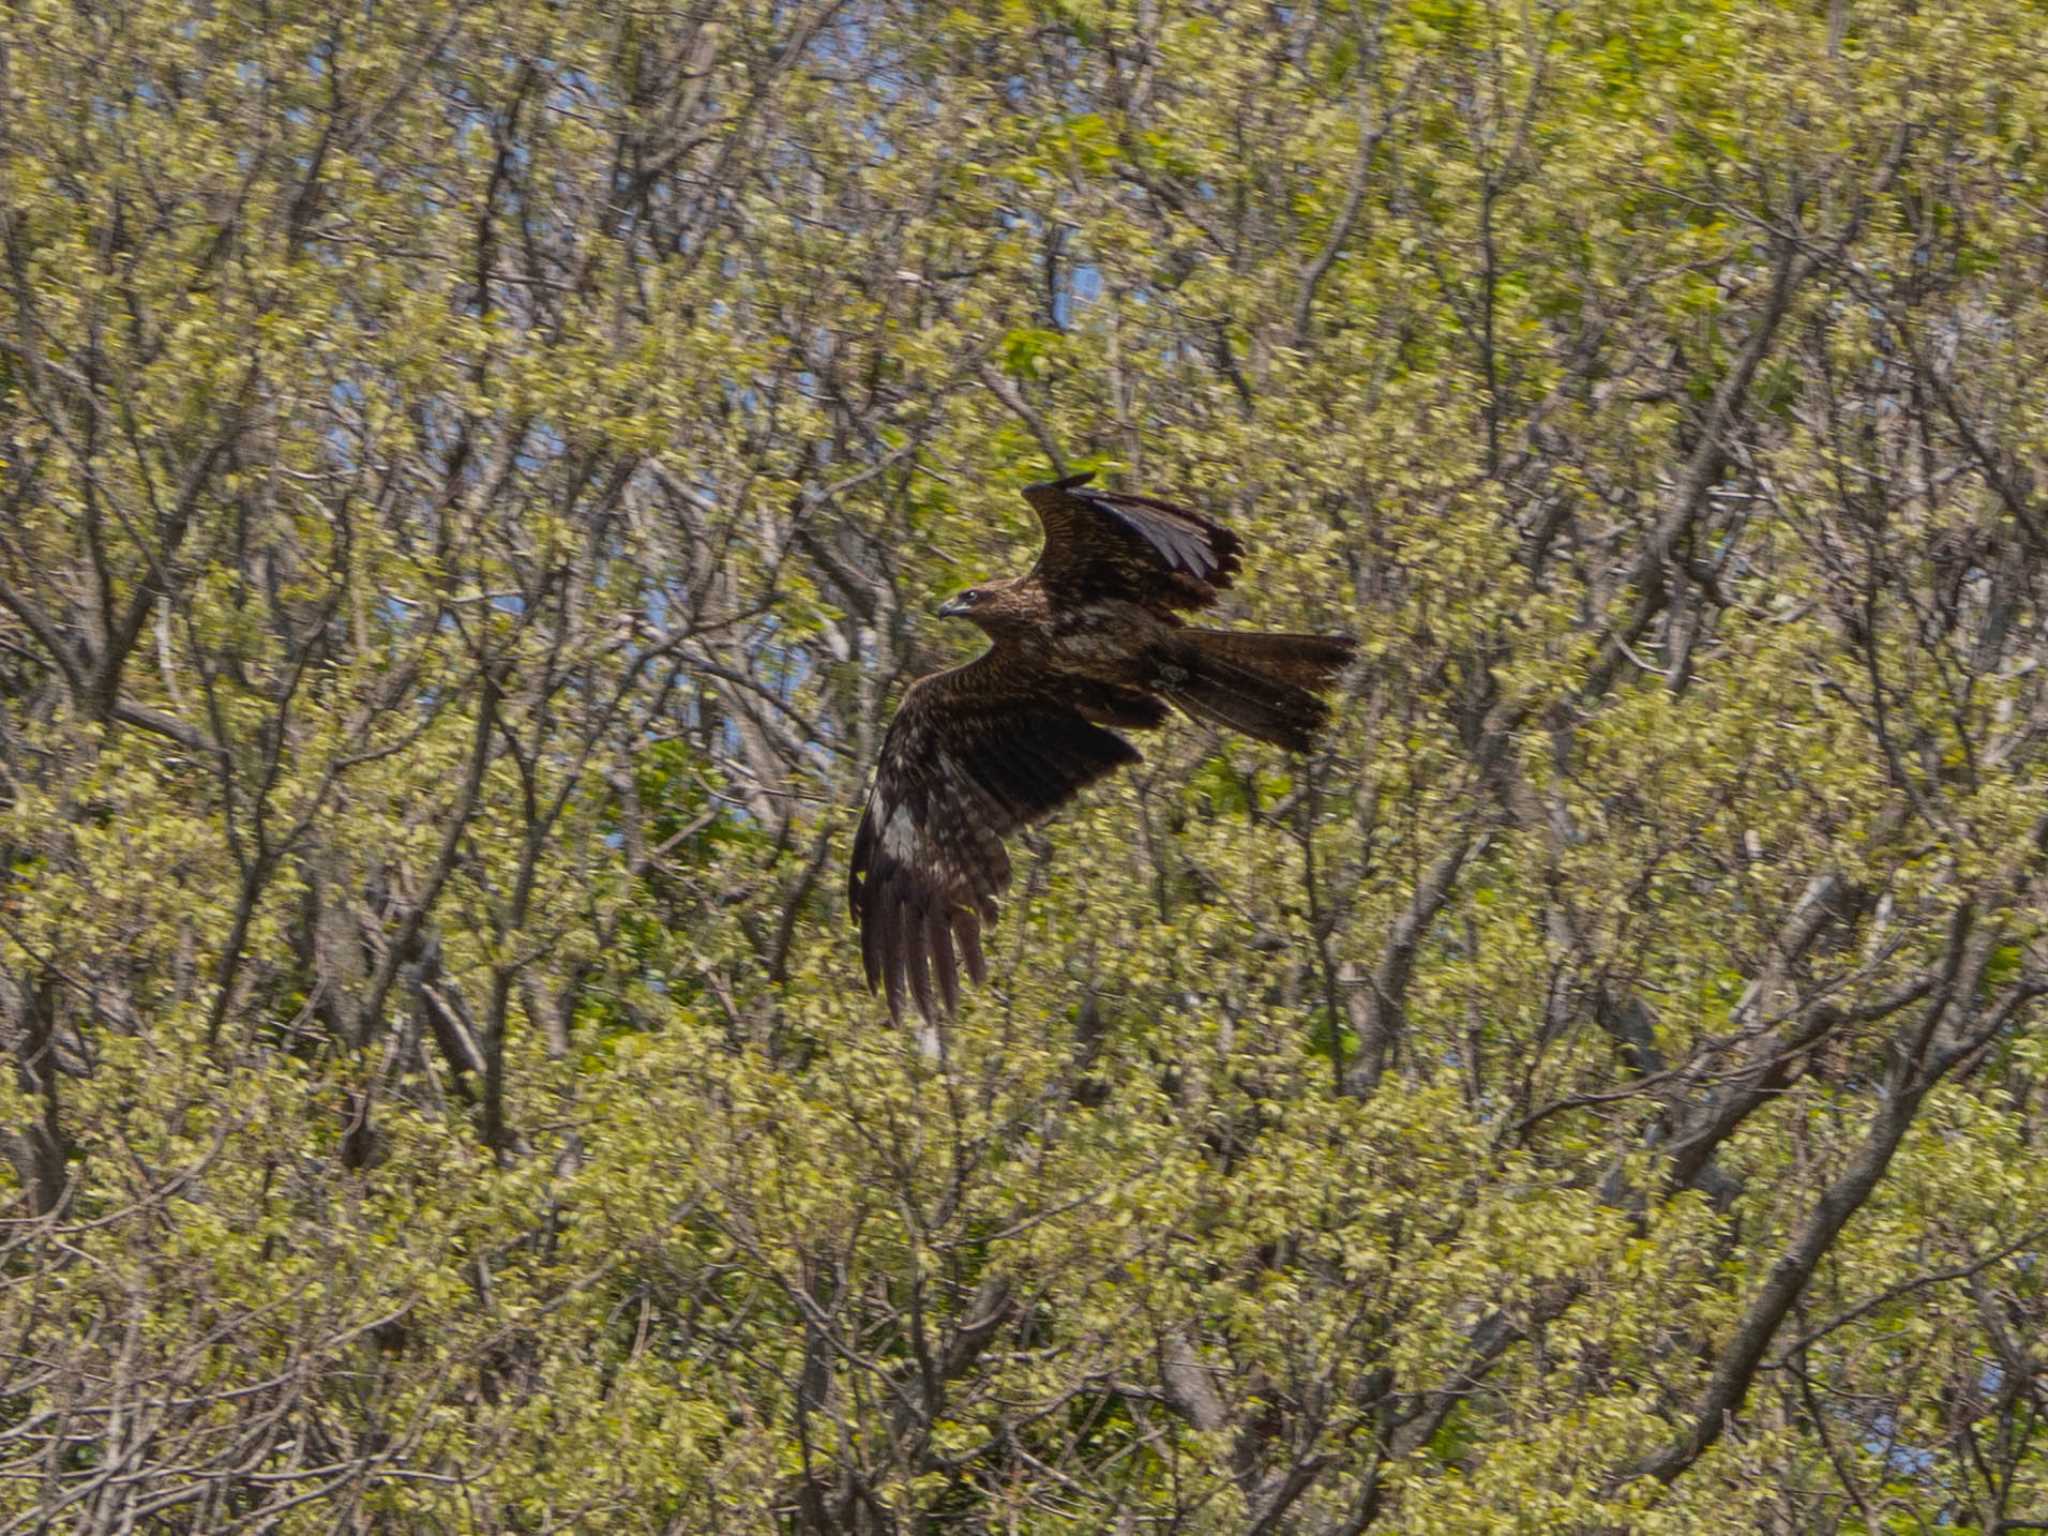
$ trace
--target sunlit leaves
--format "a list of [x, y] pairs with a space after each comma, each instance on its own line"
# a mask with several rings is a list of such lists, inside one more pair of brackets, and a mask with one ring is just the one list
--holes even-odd
[[[2004, 1351], [2041, 1334], [2040, 884], [2042, 358], [2038, 18], [2023, 6], [1350, 4], [1322, 10], [1025, 3], [613, 9], [509, 3], [465, 8], [19, 7], [8, 33], [0, 181], [0, 985], [10, 1242], [7, 1516], [93, 1528], [734, 1529], [1242, 1530], [1307, 1468], [1270, 1530], [1856, 1530], [1868, 1505], [1905, 1530], [2038, 1517], [2041, 1434]], [[1299, 762], [1182, 724], [1142, 738], [1145, 764], [1022, 838], [985, 988], [945, 1029], [892, 1031], [862, 989], [842, 889], [845, 831], [901, 683], [979, 643], [928, 618], [937, 594], [1027, 565], [1036, 523], [1013, 492], [1061, 465], [1194, 500], [1244, 534], [1254, 559], [1216, 621], [1360, 635], [1327, 753]], [[1779, 1328], [1716, 1445], [1670, 1485], [1621, 1475], [1680, 1433], [1779, 1258], [1879, 1120], [1937, 995], [1937, 1031], [2004, 1018], [1939, 1084]], [[1967, 895], [1980, 941], [1945, 983], [1949, 921]], [[1813, 258], [1773, 308], [1784, 254]]]

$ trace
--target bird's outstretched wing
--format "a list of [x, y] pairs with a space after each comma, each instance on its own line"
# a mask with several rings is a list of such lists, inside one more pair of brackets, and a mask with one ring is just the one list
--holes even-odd
[[1231, 531], [1192, 511], [1149, 497], [1083, 488], [1093, 475], [1083, 474], [1027, 487], [1023, 494], [1037, 513], [1046, 537], [1035, 575], [1056, 601], [1076, 603], [1116, 597], [1160, 608], [1190, 610], [1208, 606], [1231, 584], [1242, 563], [1242, 543]]
[[1135, 747], [1099, 723], [1152, 726], [1164, 719], [1164, 707], [1148, 696], [1054, 677], [998, 647], [966, 665], [921, 679], [908, 690], [885, 738], [871, 792], [856, 832], [847, 891], [851, 916], [860, 929], [869, 990], [885, 986], [891, 1014], [900, 1020], [906, 989], [926, 1019], [957, 1007], [960, 963], [977, 985], [986, 981], [980, 928], [997, 917], [997, 899], [1012, 878], [1004, 836], [1049, 814], [1085, 786], [1141, 758]]

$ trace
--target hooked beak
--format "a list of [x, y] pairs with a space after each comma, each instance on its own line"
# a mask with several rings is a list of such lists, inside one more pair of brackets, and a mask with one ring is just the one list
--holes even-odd
[[941, 604], [935, 611], [936, 616], [943, 618], [964, 617], [969, 611], [969, 605], [958, 595]]

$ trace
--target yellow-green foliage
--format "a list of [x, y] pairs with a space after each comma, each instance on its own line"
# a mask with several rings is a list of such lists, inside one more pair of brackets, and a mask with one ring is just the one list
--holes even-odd
[[[2042, 744], [2048, 737], [2048, 12], [2024, 0], [1524, 4], [810, 0], [771, 5], [14, 3], [0, 26], [0, 1181], [0, 1532], [1983, 1532], [2048, 1528]], [[1238, 527], [1253, 552], [1228, 622], [1354, 630], [1363, 645], [1326, 752], [1298, 761], [1181, 723], [1145, 740], [1146, 763], [1018, 843], [988, 986], [945, 1028], [894, 1028], [863, 988], [840, 889], [852, 816], [901, 684], [968, 651], [928, 614], [939, 594], [1025, 563], [1037, 531], [1015, 489], [1059, 466], [1186, 498]]]

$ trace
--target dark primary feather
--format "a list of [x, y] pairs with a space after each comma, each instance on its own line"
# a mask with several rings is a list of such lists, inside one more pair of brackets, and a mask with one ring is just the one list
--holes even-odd
[[1061, 687], [1062, 679], [1018, 663], [999, 648], [961, 667], [920, 680], [907, 692], [884, 742], [874, 784], [856, 833], [848, 890], [850, 914], [861, 929], [864, 967], [870, 989], [885, 988], [892, 1015], [900, 1019], [906, 991], [926, 1017], [957, 1008], [960, 962], [977, 985], [985, 981], [980, 925], [993, 921], [1012, 872], [1003, 837], [1049, 813], [1085, 786], [1140, 757], [1127, 741], [1083, 716], [1139, 726], [1159, 723], [1158, 702], [1125, 690]]
[[1034, 574], [1057, 599], [1078, 602], [1109, 595], [1168, 609], [1197, 609], [1213, 603], [1220, 592], [1229, 588], [1242, 563], [1243, 545], [1235, 534], [1199, 514], [1151, 497], [1082, 488], [1093, 476], [1084, 474], [1028, 487], [1024, 494], [1039, 516], [1045, 535], [1044, 549]]

